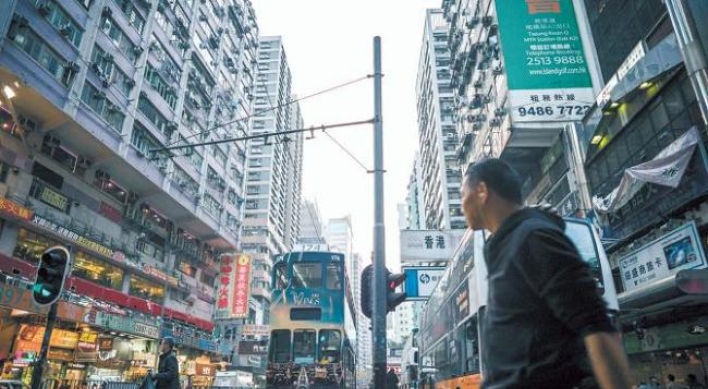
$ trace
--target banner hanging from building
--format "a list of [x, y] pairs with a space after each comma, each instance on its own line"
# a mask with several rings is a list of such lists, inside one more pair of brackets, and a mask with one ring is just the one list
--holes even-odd
[[249, 313], [250, 277], [252, 258], [247, 254], [229, 254], [221, 256], [221, 262], [217, 296], [217, 303], [215, 317], [220, 319], [243, 318], [247, 318]]
[[645, 285], [652, 284], [675, 274], [680, 270], [706, 267], [706, 259], [695, 222], [692, 221], [622, 257], [618, 261], [620, 273], [625, 291], [629, 291]]
[[698, 129], [694, 126], [683, 135], [661, 151], [658, 155], [651, 160], [625, 170], [619, 185], [611, 193], [604, 197], [594, 196], [593, 201], [596, 210], [603, 213], [609, 213], [620, 208], [632, 199], [642, 188], [647, 182], [674, 188], [679, 185], [694, 152], [700, 139]]
[[453, 254], [463, 237], [465, 230], [400, 230], [400, 263], [406, 265], [412, 265], [435, 262], [446, 262], [450, 260]]
[[496, 5], [502, 50], [506, 59], [503, 70], [507, 73], [512, 121], [519, 122], [575, 121], [581, 120], [595, 99], [587, 63], [573, 5], [571, 0], [527, 0], [525, 1], [497, 1]]

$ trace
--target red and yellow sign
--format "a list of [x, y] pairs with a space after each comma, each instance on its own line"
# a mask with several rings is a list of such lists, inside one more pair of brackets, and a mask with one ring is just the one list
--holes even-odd
[[26, 208], [15, 202], [6, 198], [0, 198], [0, 214], [2, 214], [27, 221], [31, 220], [33, 213], [30, 209]]
[[250, 294], [250, 276], [252, 259], [249, 255], [245, 254], [222, 255], [218, 286], [217, 303], [217, 309], [216, 316], [219, 318], [244, 318], [248, 317], [249, 311], [248, 303]]

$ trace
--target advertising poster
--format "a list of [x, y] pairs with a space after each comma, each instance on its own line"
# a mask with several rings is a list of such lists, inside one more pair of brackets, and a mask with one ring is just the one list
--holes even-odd
[[690, 222], [622, 257], [618, 260], [624, 289], [628, 291], [659, 281], [675, 274], [680, 270], [706, 267], [706, 261], [695, 222]]
[[595, 100], [591, 80], [573, 5], [571, 0], [550, 0], [548, 1], [496, 1], [496, 7], [499, 23], [499, 31], [502, 51], [507, 60], [504, 65], [508, 80], [512, 121], [517, 122], [580, 121]]

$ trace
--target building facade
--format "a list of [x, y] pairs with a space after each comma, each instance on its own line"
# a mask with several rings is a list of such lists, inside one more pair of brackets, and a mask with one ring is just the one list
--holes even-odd
[[[272, 261], [273, 255], [291, 250], [300, 225], [298, 220], [302, 171], [302, 146], [303, 138], [301, 134], [270, 136], [249, 140], [246, 161], [245, 205], [241, 244], [243, 251], [254, 256], [254, 269], [251, 280], [252, 303], [255, 309], [248, 322], [254, 324], [267, 324], [269, 311]], [[302, 126], [302, 118], [298, 104], [294, 100], [291, 89], [292, 77], [281, 37], [260, 37], [256, 59], [257, 67], [253, 86], [247, 90], [254, 102], [254, 114], [250, 121], [250, 131], [251, 135], [274, 133], [290, 130]], [[241, 356], [239, 363], [243, 366], [257, 366], [259, 372], [263, 371], [265, 360], [256, 356]]]
[[304, 199], [300, 208], [300, 223], [298, 243], [303, 244], [326, 244], [324, 226], [323, 228], [322, 218], [316, 201], [312, 201]]
[[[45, 311], [32, 305], [21, 287], [32, 281], [38, 257], [50, 245], [69, 245], [73, 255], [72, 273], [59, 306], [61, 338], [50, 347], [49, 387], [80, 387], [82, 382], [125, 381], [145, 374], [156, 362], [157, 339], [168, 334], [176, 338], [184, 374], [193, 376], [193, 386], [208, 386], [217, 366], [212, 363], [230, 357], [234, 347], [228, 340], [214, 341], [212, 316], [219, 254], [237, 251], [243, 215], [245, 146], [237, 142], [208, 146], [189, 146], [196, 143], [244, 135], [247, 123], [238, 119], [250, 116], [253, 102], [244, 91], [254, 87], [258, 26], [249, 1], [175, 1], [75, 0], [12, 1], [0, 3], [0, 74], [3, 128], [0, 138], [2, 225], [0, 233], [0, 268], [4, 282], [12, 281], [22, 299], [0, 308], [3, 339], [0, 354], [5, 362], [3, 377], [28, 380]], [[12, 308], [29, 312], [29, 316], [11, 317]], [[168, 151], [163, 148], [175, 144], [189, 147]], [[14, 333], [20, 341], [5, 338]]]
[[447, 42], [450, 27], [441, 9], [431, 9], [426, 11], [424, 34], [420, 54], [416, 87], [421, 176], [423, 179], [421, 188], [424, 200], [425, 229], [436, 229], [465, 228], [464, 220], [460, 208], [460, 196], [459, 189], [462, 175], [455, 151], [459, 140], [453, 120], [454, 114], [454, 93], [450, 83], [450, 52]]
[[405, 207], [406, 228], [411, 229], [425, 229], [426, 224], [425, 203], [424, 193], [422, 189], [423, 179], [421, 168], [420, 154], [417, 151], [414, 160], [413, 167], [407, 188], [407, 193]]
[[[598, 57], [605, 86], [584, 118], [581, 129], [587, 185], [611, 260], [619, 298], [625, 345], [637, 383], [652, 375], [663, 378], [672, 373], [682, 383], [690, 373], [705, 382], [705, 367], [708, 342], [700, 334], [706, 319], [708, 301], [702, 295], [708, 288], [705, 281], [708, 198], [708, 160], [706, 156], [706, 118], [701, 113], [703, 91], [697, 92], [690, 77], [705, 75], [705, 67], [686, 71], [693, 65], [684, 62], [684, 58], [705, 58], [708, 28], [702, 21], [708, 17], [708, 9], [700, 2], [685, 2], [688, 19], [693, 23], [698, 40], [691, 50], [680, 43], [684, 25], [676, 24], [667, 8], [677, 3], [652, 0], [634, 4], [584, 2], [597, 47]], [[617, 192], [619, 201], [612, 201], [608, 195], [617, 188], [628, 170], [640, 168], [641, 164], [668, 155], [681, 158], [685, 164], [665, 163], [658, 166], [662, 176], [674, 178], [676, 187], [638, 182], [640, 190], [628, 194]], [[685, 139], [691, 139], [693, 146], [680, 148]], [[623, 39], [605, 40], [602, 36], [615, 36]], [[673, 143], [673, 152], [666, 150]]]

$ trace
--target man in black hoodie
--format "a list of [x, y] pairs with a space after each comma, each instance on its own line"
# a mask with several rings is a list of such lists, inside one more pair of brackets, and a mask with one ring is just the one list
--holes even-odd
[[170, 337], [166, 337], [161, 340], [159, 348], [160, 354], [158, 364], [158, 373], [152, 375], [156, 382], [155, 389], [180, 389], [179, 372], [178, 362], [174, 352], [174, 339]]
[[512, 389], [521, 388], [564, 389], [594, 387], [593, 375], [602, 389], [629, 389], [631, 385], [628, 363], [619, 337], [609, 319], [605, 303], [599, 295], [596, 282], [573, 244], [564, 234], [564, 223], [561, 218], [546, 212], [522, 206], [521, 182], [516, 172], [507, 164], [497, 159], [485, 159], [468, 166], [462, 189], [462, 208], [470, 228], [474, 230], [489, 230], [492, 234], [485, 246], [489, 290], [486, 312], [482, 320], [483, 389]]

